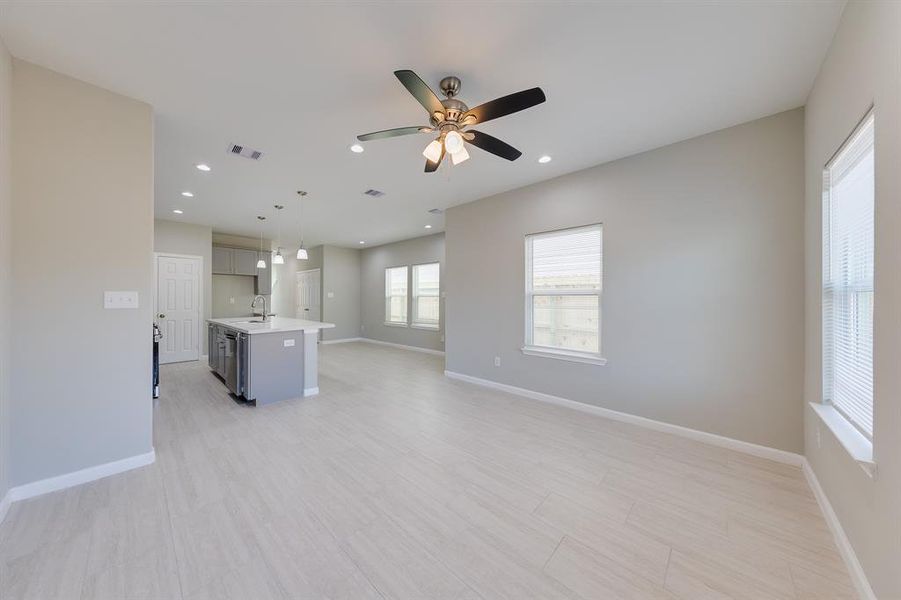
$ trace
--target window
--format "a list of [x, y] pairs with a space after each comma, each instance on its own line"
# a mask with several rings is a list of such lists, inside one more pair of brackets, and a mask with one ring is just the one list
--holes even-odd
[[826, 167], [823, 181], [823, 400], [832, 406], [864, 435], [871, 440], [873, 428], [874, 228], [875, 183], [874, 178], [874, 117], [871, 112]]
[[440, 269], [438, 262], [429, 264], [413, 265], [412, 270], [413, 283], [412, 287], [413, 291], [412, 326], [435, 329], [439, 329], [439, 305], [440, 301], [439, 292], [440, 287], [439, 276]]
[[406, 326], [407, 322], [407, 302], [408, 280], [408, 268], [405, 266], [389, 268], [385, 269], [385, 318], [386, 324]]
[[524, 353], [601, 364], [605, 362], [600, 356], [600, 320], [602, 261], [602, 226], [594, 225], [526, 236], [526, 325]]

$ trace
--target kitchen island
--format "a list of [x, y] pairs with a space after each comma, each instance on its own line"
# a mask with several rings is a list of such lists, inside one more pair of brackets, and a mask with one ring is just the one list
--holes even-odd
[[261, 405], [288, 399], [318, 394], [318, 339], [320, 329], [333, 328], [334, 324], [293, 318], [270, 317], [265, 320], [259, 317], [208, 319], [209, 365], [212, 371], [222, 378], [231, 393], [257, 405]]

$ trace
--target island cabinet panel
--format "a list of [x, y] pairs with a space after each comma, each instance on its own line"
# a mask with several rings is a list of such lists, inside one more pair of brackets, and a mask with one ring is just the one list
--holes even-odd
[[234, 270], [234, 256], [232, 248], [228, 248], [213, 246], [212, 251], [212, 266], [211, 270], [213, 274], [233, 274]]
[[234, 275], [244, 275], [253, 276], [257, 275], [257, 270], [256, 266], [258, 258], [258, 252], [253, 250], [237, 249], [233, 249], [233, 253]]
[[304, 331], [291, 331], [249, 335], [249, 350], [245, 397], [250, 400], [255, 400], [257, 406], [279, 401], [304, 397]]

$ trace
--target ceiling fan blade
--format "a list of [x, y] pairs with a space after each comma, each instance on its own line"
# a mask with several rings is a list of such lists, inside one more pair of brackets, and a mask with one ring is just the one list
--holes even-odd
[[399, 70], [394, 72], [395, 75], [406, 88], [428, 112], [430, 116], [437, 112], [443, 115], [445, 113], [445, 109], [439, 98], [423, 80], [411, 70]]
[[419, 133], [426, 133], [434, 131], [430, 128], [425, 126], [413, 126], [411, 127], [404, 127], [385, 130], [369, 133], [357, 136], [358, 141], [367, 141], [394, 137]]
[[522, 152], [502, 141], [490, 135], [478, 131], [471, 130], [467, 131], [473, 136], [469, 143], [486, 151], [513, 162], [521, 156]]
[[464, 121], [469, 117], [474, 117], [475, 121], [470, 124], [481, 123], [517, 112], [545, 102], [546, 98], [544, 92], [537, 87], [505, 96], [485, 103], [469, 110], [460, 121]]
[[427, 159], [425, 166], [424, 173], [429, 173], [436, 172], [446, 154], [442, 144], [441, 153], [437, 162], [433, 162]]

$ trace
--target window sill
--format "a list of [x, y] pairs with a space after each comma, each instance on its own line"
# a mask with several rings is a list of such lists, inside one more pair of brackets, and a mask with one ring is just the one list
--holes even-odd
[[599, 355], [595, 354], [541, 347], [529, 346], [525, 346], [521, 348], [522, 353], [529, 356], [534, 356], [581, 363], [590, 364], [601, 366], [606, 365], [607, 360]]
[[873, 457], [873, 443], [861, 433], [852, 425], [833, 407], [827, 404], [815, 402], [809, 402], [810, 406], [820, 419], [835, 436], [842, 446], [870, 477], [874, 476], [876, 467]]
[[440, 327], [436, 325], [417, 324], [415, 323], [410, 325], [411, 328], [432, 331], [439, 331]]
[[387, 322], [384, 323], [385, 326], [394, 327], [400, 327], [405, 328], [409, 326], [405, 323]]

